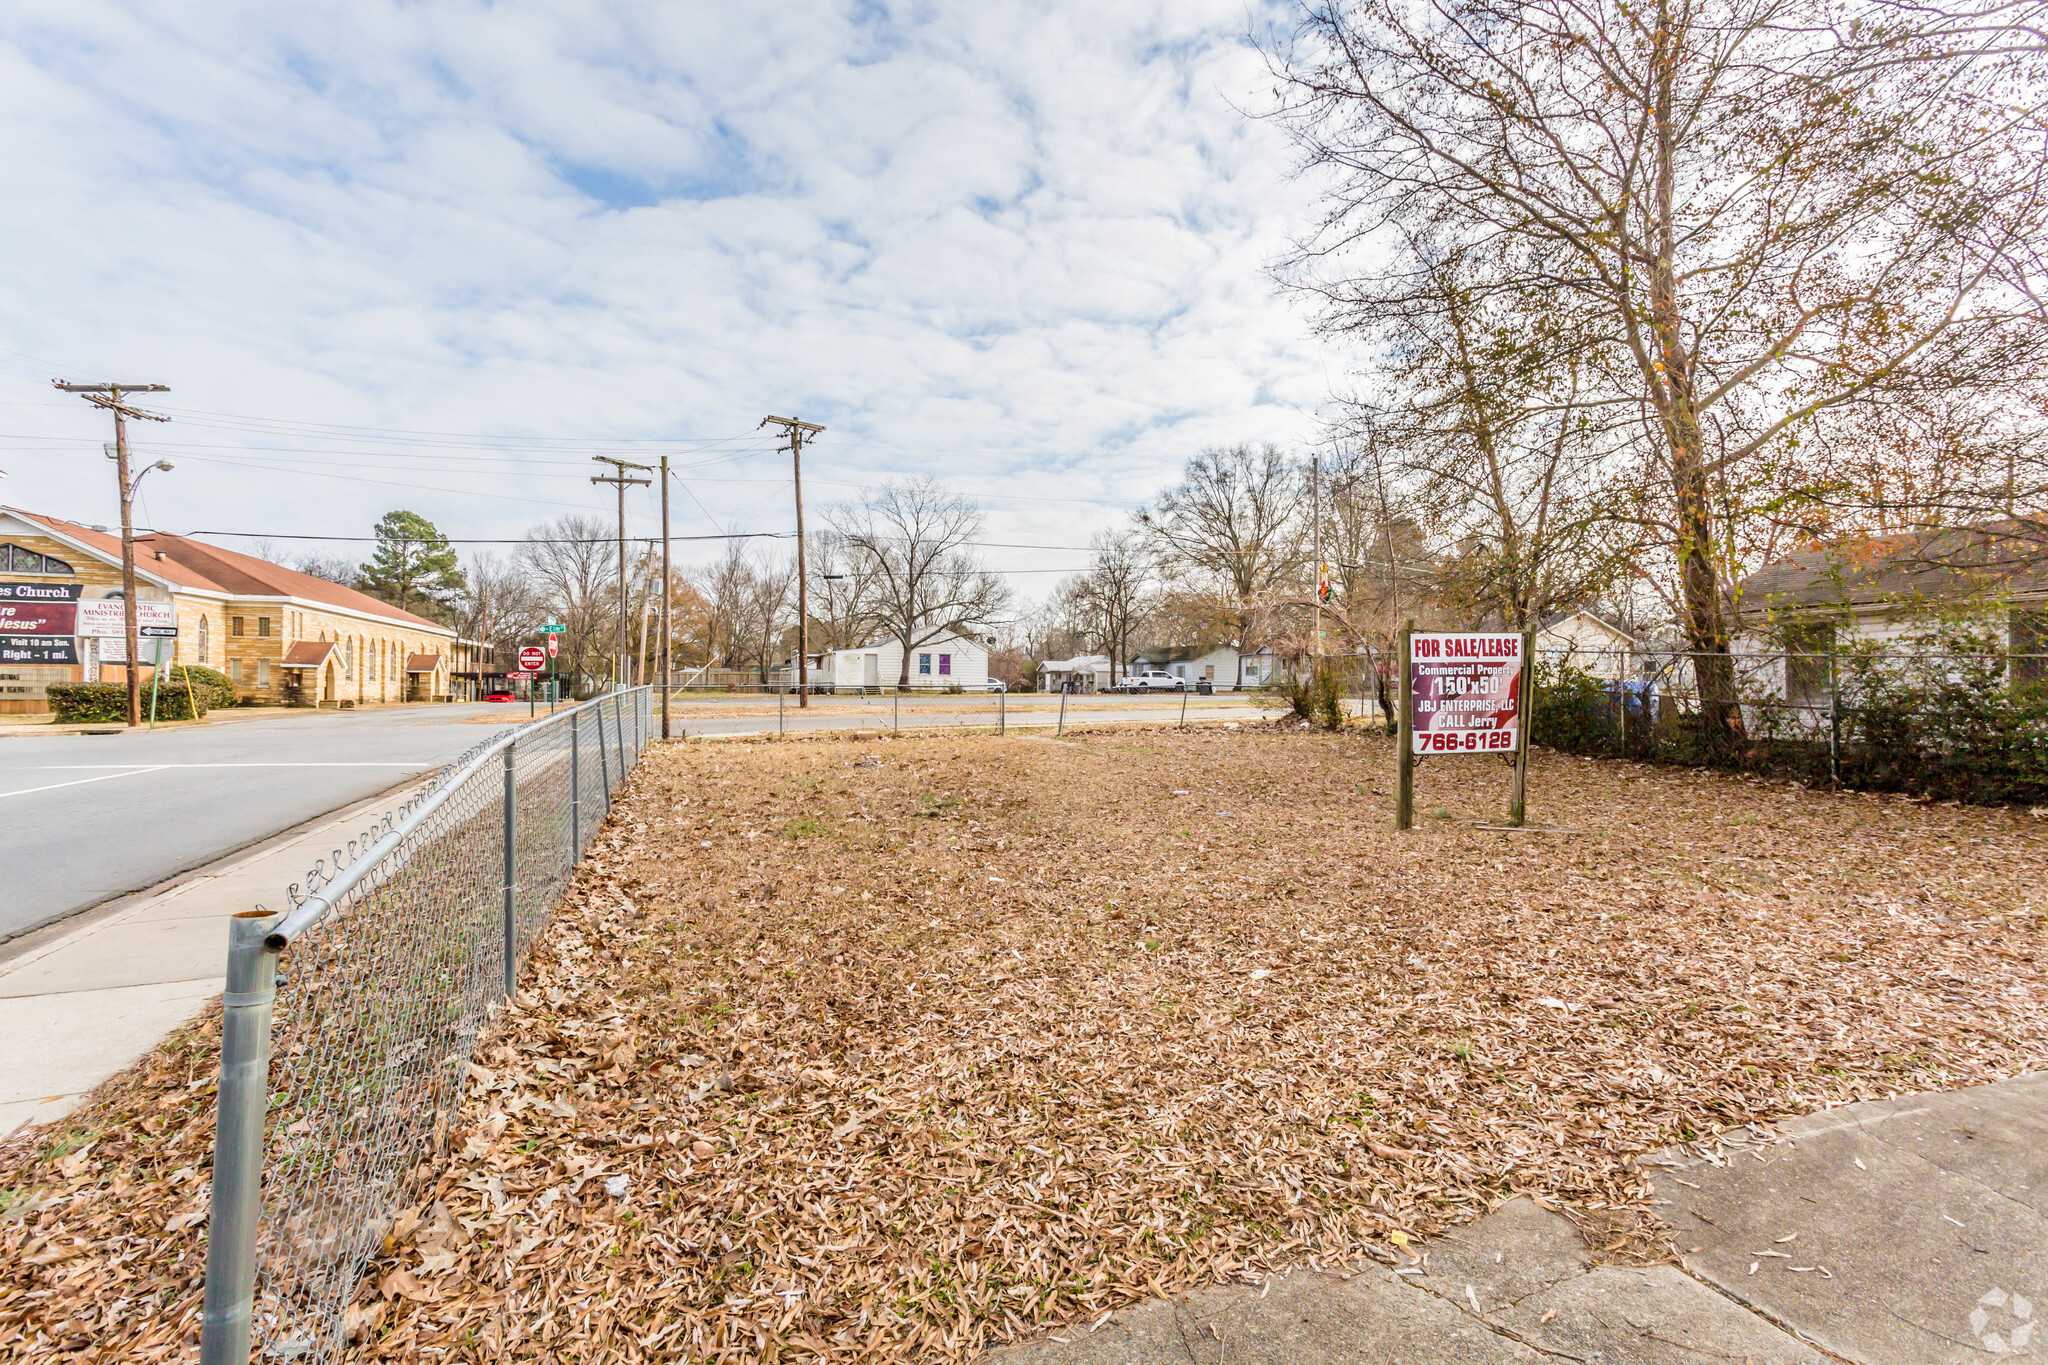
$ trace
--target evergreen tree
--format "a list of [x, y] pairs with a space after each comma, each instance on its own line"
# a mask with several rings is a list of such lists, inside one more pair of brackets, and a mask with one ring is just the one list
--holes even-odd
[[441, 620], [453, 610], [453, 599], [467, 587], [453, 547], [431, 522], [408, 510], [394, 510], [384, 515], [375, 526], [376, 548], [370, 560], [360, 567], [358, 586], [364, 591], [413, 613]]

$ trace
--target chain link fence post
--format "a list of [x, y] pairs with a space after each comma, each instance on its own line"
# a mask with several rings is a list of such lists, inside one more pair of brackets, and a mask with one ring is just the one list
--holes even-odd
[[503, 753], [503, 832], [502, 897], [503, 977], [505, 998], [509, 1000], [515, 995], [518, 966], [517, 951], [516, 860], [516, 745], [508, 744]]
[[580, 811], [582, 796], [580, 773], [580, 739], [581, 719], [579, 715], [572, 717], [570, 725], [570, 793], [569, 809], [571, 842], [569, 862], [572, 867], [582, 862], [582, 849]]
[[277, 954], [265, 941], [274, 917], [261, 910], [239, 914], [231, 918], [229, 956], [223, 1002], [221, 1058], [201, 1340], [201, 1365], [249, 1365], [258, 1238]]
[[601, 786], [606, 813], [609, 812], [611, 804], [611, 784], [609, 772], [609, 753], [603, 733], [604, 727], [603, 703], [600, 699], [592, 709], [596, 729], [595, 738], [601, 769]]
[[625, 727], [621, 694], [615, 692], [612, 699], [615, 735], [617, 745], [620, 770], [619, 782], [623, 783], [628, 767], [626, 755]]

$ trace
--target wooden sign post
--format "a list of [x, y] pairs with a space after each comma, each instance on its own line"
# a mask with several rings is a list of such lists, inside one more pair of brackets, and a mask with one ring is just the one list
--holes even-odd
[[1418, 756], [1496, 754], [1513, 758], [1513, 773], [1509, 805], [1509, 825], [1520, 826], [1525, 822], [1528, 733], [1527, 699], [1532, 695], [1534, 633], [1474, 632], [1416, 634], [1411, 619], [1400, 632], [1400, 735], [1396, 829], [1412, 829], [1414, 768]]
[[1415, 767], [1415, 747], [1411, 736], [1412, 716], [1411, 665], [1414, 623], [1411, 617], [1404, 624], [1399, 634], [1398, 651], [1398, 703], [1399, 712], [1398, 739], [1399, 743], [1396, 830], [1409, 830], [1412, 826], [1413, 804], [1413, 779]]

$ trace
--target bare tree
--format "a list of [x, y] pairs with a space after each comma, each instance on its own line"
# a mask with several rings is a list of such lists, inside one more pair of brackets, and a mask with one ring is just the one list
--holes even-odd
[[876, 567], [871, 556], [852, 552], [841, 533], [830, 529], [810, 533], [807, 561], [812, 581], [808, 592], [811, 615], [810, 642], [817, 650], [852, 649], [868, 644], [878, 623], [876, 604]]
[[1110, 684], [1115, 686], [1120, 670], [1127, 674], [1134, 641], [1146, 619], [1151, 578], [1150, 564], [1137, 537], [1128, 532], [1109, 530], [1096, 533], [1092, 540], [1090, 571], [1072, 582], [1068, 592], [1074, 613], [1084, 622], [1088, 644], [1105, 654], [1110, 662]]
[[1238, 446], [1202, 450], [1186, 464], [1181, 482], [1138, 516], [1164, 578], [1171, 582], [1193, 579], [1195, 592], [1208, 591], [1227, 598], [1238, 650], [1254, 650], [1276, 598], [1303, 562], [1301, 511], [1306, 488], [1294, 463], [1273, 446]]
[[492, 647], [491, 656], [482, 661], [486, 671], [512, 666], [512, 651], [545, 617], [545, 609], [536, 590], [536, 582], [526, 565], [489, 551], [472, 555], [465, 567], [466, 590], [458, 605], [457, 629], [468, 639], [488, 642]]
[[725, 554], [699, 573], [694, 587], [704, 604], [706, 661], [728, 668], [754, 668], [765, 683], [770, 669], [782, 660], [779, 652], [793, 628], [794, 561], [763, 562], [741, 541], [728, 542]]
[[[1602, 401], [1587, 359], [1597, 354], [1603, 338], [1566, 301], [1498, 281], [1503, 273], [1464, 248], [1440, 252], [1416, 249], [1411, 306], [1399, 314], [1360, 320], [1380, 344], [1363, 379], [1373, 400], [1347, 403], [1347, 426], [1367, 431], [1392, 470], [1412, 519], [1431, 539], [1452, 548], [1436, 562], [1434, 599], [1458, 624], [1527, 629], [1563, 606], [1580, 606], [1598, 596], [1633, 558], [1642, 538], [1618, 475], [1641, 433], [1636, 403]], [[1363, 481], [1362, 446], [1333, 468], [1325, 544], [1336, 538], [1350, 562], [1365, 565], [1373, 552], [1347, 541], [1385, 536], [1387, 485]]]
[[982, 531], [983, 519], [972, 503], [927, 478], [887, 483], [858, 503], [838, 508], [831, 518], [850, 555], [860, 558], [871, 577], [875, 620], [899, 641], [903, 654], [898, 686], [908, 686], [911, 653], [917, 646], [949, 633], [968, 634], [992, 624], [1009, 604], [1008, 588], [969, 553], [967, 546]]
[[1771, 500], [1749, 495], [1772, 477], [1770, 463], [1820, 420], [1902, 383], [1963, 388], [2042, 356], [2029, 247], [2044, 220], [2038, 161], [2021, 112], [1987, 123], [1988, 101], [1956, 99], [1950, 76], [1933, 83], [1916, 64], [1864, 71], [1851, 98], [1828, 75], [1845, 62], [1831, 36], [1797, 26], [1810, 9], [1791, 0], [1592, 0], [1327, 1], [1306, 12], [1302, 44], [1275, 62], [1286, 93], [1280, 114], [1308, 164], [1333, 176], [1323, 222], [1292, 262], [1294, 281], [1324, 295], [1333, 327], [1396, 315], [1429, 293], [1407, 240], [1480, 247], [1514, 288], [1552, 292], [1596, 319], [1605, 344], [1588, 355], [1588, 382], [1605, 381], [1603, 397], [1642, 405], [1645, 519], [1668, 549], [1712, 745], [1739, 732], [1727, 606], [1740, 515]]
[[352, 588], [358, 579], [358, 568], [355, 562], [345, 555], [307, 551], [296, 556], [287, 566], [299, 572]]
[[610, 661], [617, 630], [617, 568], [613, 525], [599, 518], [570, 513], [533, 529], [518, 550], [517, 563], [528, 574], [533, 601], [565, 628], [558, 668], [575, 679], [608, 677], [616, 664]]

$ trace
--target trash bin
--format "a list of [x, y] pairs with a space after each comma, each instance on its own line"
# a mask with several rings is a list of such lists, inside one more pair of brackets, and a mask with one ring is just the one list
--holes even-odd
[[1214, 690], [1213, 683], [1207, 679], [1198, 681], [1196, 691], [1201, 695], [1213, 695]]

